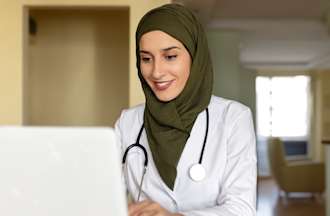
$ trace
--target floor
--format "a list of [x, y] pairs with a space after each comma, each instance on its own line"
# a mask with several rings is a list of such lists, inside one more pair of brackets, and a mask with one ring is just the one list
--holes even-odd
[[289, 195], [289, 198], [285, 199], [283, 195], [280, 198], [279, 193], [280, 193], [274, 181], [270, 178], [266, 178], [264, 179], [258, 180], [258, 197], [257, 212], [257, 216], [325, 216], [325, 212], [324, 197], [320, 196], [315, 197], [311, 197], [311, 195], [306, 193], [294, 193]]

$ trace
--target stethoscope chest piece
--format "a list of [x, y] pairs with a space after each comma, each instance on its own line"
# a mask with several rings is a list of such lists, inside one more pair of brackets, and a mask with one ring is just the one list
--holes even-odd
[[196, 182], [200, 182], [201, 181], [205, 178], [206, 174], [205, 168], [199, 163], [192, 165], [189, 170], [189, 175], [192, 180]]

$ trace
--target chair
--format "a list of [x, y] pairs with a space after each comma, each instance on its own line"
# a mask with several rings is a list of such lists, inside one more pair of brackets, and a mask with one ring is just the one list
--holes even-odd
[[322, 193], [325, 189], [325, 167], [323, 163], [314, 162], [310, 160], [288, 161], [285, 159], [284, 146], [282, 141], [278, 138], [269, 138], [268, 153], [272, 174], [274, 178], [280, 189], [284, 191], [287, 195], [291, 192], [301, 192]]

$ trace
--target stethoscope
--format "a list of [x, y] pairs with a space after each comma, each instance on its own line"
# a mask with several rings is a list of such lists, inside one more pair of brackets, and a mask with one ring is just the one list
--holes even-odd
[[[189, 169], [189, 176], [193, 181], [198, 182], [202, 181], [205, 178], [206, 174], [205, 168], [203, 167], [202, 162], [208, 134], [209, 122], [209, 112], [207, 107], [206, 109], [206, 130], [204, 138], [204, 140], [202, 148], [200, 155], [199, 162], [192, 165]], [[147, 169], [148, 163], [148, 155], [145, 147], [140, 144], [139, 145], [140, 137], [141, 137], [144, 126], [144, 124], [142, 124], [135, 143], [128, 146], [124, 153], [122, 160], [122, 164], [123, 170], [125, 165], [128, 153], [132, 148], [137, 147], [141, 149], [143, 151], [145, 160], [144, 162], [144, 166], [142, 175], [141, 180], [139, 186], [138, 196], [137, 201], [139, 201], [140, 196], [142, 188], [142, 186], [145, 174]]]

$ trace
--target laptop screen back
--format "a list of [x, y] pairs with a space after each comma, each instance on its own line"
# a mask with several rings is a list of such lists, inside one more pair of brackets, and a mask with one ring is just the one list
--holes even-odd
[[122, 181], [119, 157], [115, 142], [115, 138], [113, 130], [109, 128], [64, 128], [42, 127], [0, 127], [0, 215], [13, 216], [102, 216], [127, 216], [127, 208], [124, 188]]

